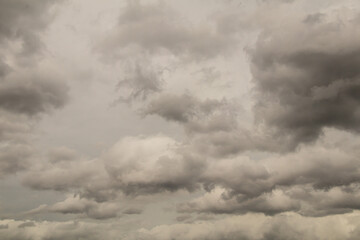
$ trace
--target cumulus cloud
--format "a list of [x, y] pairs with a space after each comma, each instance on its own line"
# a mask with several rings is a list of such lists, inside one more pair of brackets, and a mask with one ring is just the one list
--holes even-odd
[[204, 165], [203, 161], [190, 153], [186, 154], [182, 153], [179, 143], [168, 137], [162, 136], [154, 136], [152, 137], [142, 137], [138, 138], [128, 137], [123, 139], [114, 145], [106, 155], [105, 160], [106, 168], [115, 187], [119, 188], [127, 194], [147, 194], [165, 191], [175, 191], [181, 189], [186, 189], [190, 191], [197, 187], [197, 182], [194, 181]]
[[[359, 196], [360, 166], [356, 161], [359, 155], [358, 144], [354, 143], [355, 135], [329, 128], [325, 134], [312, 146], [304, 146], [299, 151], [285, 154], [267, 154], [257, 159], [255, 151], [253, 156], [243, 156], [229, 155], [222, 157], [215, 155], [206, 155], [197, 148], [160, 135], [151, 137], [124, 137], [100, 158], [92, 160], [80, 159], [53, 161], [41, 166], [38, 170], [29, 172], [24, 179], [24, 184], [36, 189], [50, 189], [60, 191], [71, 191], [79, 194], [79, 198], [73, 199], [78, 210], [88, 217], [101, 218], [101, 210], [111, 209], [111, 213], [116, 212], [110, 207], [115, 207], [114, 201], [125, 196], [132, 197], [178, 191], [183, 189], [191, 192], [202, 188], [206, 193], [196, 199], [178, 205], [178, 212], [243, 214], [250, 212], [258, 212], [272, 215], [283, 212], [296, 212], [305, 216], [320, 216], [350, 212], [360, 207], [356, 200]], [[53, 206], [45, 209], [65, 214], [67, 207], [60, 211]], [[337, 139], [342, 139], [340, 144]]]
[[[280, 212], [293, 211], [305, 215], [318, 216], [348, 212], [359, 208], [355, 200], [359, 194], [358, 185], [360, 178], [357, 160], [359, 153], [354, 145], [349, 144], [356, 136], [336, 131], [332, 132], [328, 130], [327, 134], [312, 147], [304, 147], [297, 152], [281, 155], [276, 154], [256, 160], [248, 157], [237, 157], [208, 162], [207, 168], [199, 178], [207, 192], [204, 196], [179, 206], [179, 212], [243, 213], [250, 212], [260, 212], [271, 215]], [[341, 134], [346, 136], [341, 144], [332, 139], [332, 137]]]

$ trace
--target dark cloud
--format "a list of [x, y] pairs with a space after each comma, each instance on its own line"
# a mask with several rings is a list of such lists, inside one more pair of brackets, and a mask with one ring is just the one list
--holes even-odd
[[60, 81], [47, 79], [47, 76], [44, 76], [37, 74], [28, 73], [28, 76], [22, 75], [17, 75], [13, 76], [11, 75], [2, 82], [0, 88], [0, 108], [16, 113], [25, 114], [31, 116], [58, 108], [63, 107], [67, 101], [68, 97], [68, 89], [66, 85]]
[[359, 100], [358, 95], [359, 83], [360, 46], [353, 39], [354, 35], [358, 37], [358, 22], [350, 20], [333, 20], [329, 16], [329, 20], [310, 27], [304, 23], [290, 23], [280, 30], [270, 30], [260, 35], [255, 48], [251, 51], [252, 67], [252, 72], [256, 89], [257, 102], [255, 108], [256, 119], [260, 124], [264, 123], [275, 139], [281, 139], [290, 150], [302, 143], [308, 143], [317, 139], [322, 133], [324, 127], [333, 127], [350, 131], [359, 132]]

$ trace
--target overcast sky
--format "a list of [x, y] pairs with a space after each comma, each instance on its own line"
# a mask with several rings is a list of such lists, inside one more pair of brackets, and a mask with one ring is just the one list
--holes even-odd
[[360, 240], [360, 4], [358, 0], [139, 0], [0, 0], [0, 239], [9, 240], [289, 240]]

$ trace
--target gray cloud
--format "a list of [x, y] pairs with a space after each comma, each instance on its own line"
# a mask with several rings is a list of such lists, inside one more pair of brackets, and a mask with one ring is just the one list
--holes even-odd
[[176, 191], [180, 189], [185, 189], [192, 191], [198, 187], [196, 180], [197, 176], [202, 170], [204, 166], [204, 162], [196, 156], [194, 156], [190, 153], [184, 154], [177, 142], [170, 138], [163, 136], [153, 136], [155, 137], [125, 138], [114, 145], [114, 146], [105, 157], [105, 164], [111, 180], [113, 183], [113, 187], [120, 189], [127, 194], [135, 195], [140, 194], [151, 194], [164, 191]]
[[47, 112], [53, 109], [63, 107], [68, 98], [67, 92], [68, 92], [67, 86], [62, 81], [48, 79], [50, 77], [32, 73], [24, 73], [24, 75], [20, 74], [9, 75], [4, 81], [3, 79], [0, 89], [0, 107], [8, 111], [31, 116], [44, 112]]
[[[55, 204], [49, 206], [47, 205], [42, 205], [35, 209], [33, 209], [25, 213], [27, 216], [36, 214], [45, 213], [52, 213], [71, 214], [75, 214], [82, 217], [86, 217], [96, 219], [105, 219], [114, 218], [120, 216], [120, 207], [118, 203], [114, 202], [104, 202], [100, 203], [95, 201], [84, 198], [80, 198], [79, 196], [75, 196], [71, 197], [67, 197], [64, 201], [55, 203]], [[125, 214], [137, 214], [142, 212], [129, 212]]]
[[30, 159], [36, 152], [30, 141], [33, 127], [39, 119], [39, 116], [44, 113], [49, 113], [53, 110], [64, 106], [68, 99], [68, 88], [64, 83], [57, 80], [50, 80], [52, 76], [48, 76], [39, 72], [35, 73], [30, 71], [23, 72], [19, 71], [10, 73], [3, 79], [1, 79], [0, 94], [0, 146], [1, 150], [0, 159], [0, 176], [13, 174], [21, 170], [27, 169], [30, 165]]
[[145, 100], [152, 94], [160, 92], [162, 89], [162, 84], [161, 73], [155, 72], [154, 68], [151, 68], [144, 63], [137, 62], [127, 71], [129, 72], [126, 77], [119, 82], [116, 87], [121, 96], [117, 99], [122, 102], [131, 103], [136, 100]]
[[[237, 239], [246, 240], [263, 240], [286, 239], [298, 240], [303, 239], [315, 240], [324, 239], [356, 239], [359, 235], [359, 231], [357, 225], [358, 223], [356, 219], [350, 220], [352, 215], [347, 215], [340, 217], [312, 218], [305, 218], [298, 215], [290, 214], [288, 215], [282, 215], [274, 217], [265, 217], [261, 215], [247, 215], [221, 219], [214, 221], [209, 221], [197, 222], [196, 224], [190, 223], [187, 224], [181, 223], [169, 225], [163, 225], [157, 226], [149, 230], [143, 229], [136, 235], [128, 239], [156, 239], [160, 240], [181, 239], [197, 239], [218, 240], [216, 239], [233, 240]], [[330, 231], [329, 225], [333, 226]], [[346, 229], [351, 226], [355, 228]], [[340, 223], [346, 219], [345, 223]]]
[[25, 0], [19, 0], [15, 1], [7, 0], [0, 0], [0, 47], [6, 47], [11, 41], [20, 41], [21, 48], [13, 54], [17, 55], [17, 61], [29, 63], [28, 58], [41, 51], [44, 46], [40, 38], [40, 32], [44, 31], [53, 17], [53, 13], [51, 13], [50, 8], [56, 3], [61, 1], [55, 0], [49, 0], [41, 1], [37, 0], [30, 3]]
[[151, 4], [143, 4], [138, 1], [129, 1], [119, 18], [118, 24], [104, 41], [97, 48], [109, 56], [118, 57], [126, 56], [126, 52], [143, 51], [149, 54], [153, 54], [160, 55], [164, 53], [173, 55], [190, 60], [202, 60], [219, 56], [227, 53], [231, 53], [231, 49], [236, 43], [235, 39], [230, 35], [225, 36], [208, 26], [201, 26], [187, 27], [186, 24], [171, 7], [162, 2]]
[[[336, 16], [327, 16], [328, 20], [311, 26], [302, 22], [290, 21], [280, 31], [272, 29], [260, 35], [255, 48], [250, 51], [252, 62], [252, 72], [256, 87], [257, 103], [255, 107], [256, 118], [259, 123], [264, 123], [266, 127], [270, 128], [275, 139], [283, 139], [289, 149], [293, 149], [301, 143], [308, 143], [317, 139], [322, 133], [323, 127], [333, 127], [358, 132], [359, 128], [358, 100], [359, 78], [359, 45], [352, 39], [359, 34], [357, 21], [346, 19], [336, 20]], [[307, 19], [313, 18], [311, 14]], [[299, 37], [300, 32], [304, 33]]]
[[1, 224], [0, 226], [0, 230], [3, 229], [7, 229], [8, 228], [8, 224]]
[[157, 115], [169, 121], [174, 121], [183, 124], [185, 129], [189, 134], [196, 133], [206, 133], [224, 131], [231, 131], [237, 127], [235, 106], [232, 106], [226, 99], [220, 100], [212, 99], [200, 100], [190, 94], [186, 93], [181, 95], [169, 94], [164, 94], [160, 95], [156, 98], [154, 98], [146, 108], [142, 110], [142, 114], [147, 115]]
[[36, 226], [34, 222], [23, 222], [25, 223], [20, 223], [22, 224], [18, 225], [18, 228], [22, 228], [35, 227]]
[[47, 113], [64, 106], [68, 98], [68, 90], [63, 81], [55, 78], [53, 74], [46, 74], [41, 70], [33, 68], [23, 68], [24, 64], [28, 67], [31, 65], [33, 67], [37, 61], [33, 58], [38, 55], [44, 47], [40, 37], [40, 35], [46, 28], [53, 18], [53, 14], [50, 9], [53, 5], [60, 1], [37, 1], [31, 2], [20, 0], [14, 1], [0, 0], [0, 52], [2, 56], [0, 60], [0, 146], [1, 150], [0, 159], [0, 177], [7, 175], [12, 174], [30, 167], [32, 158], [36, 151], [31, 143], [30, 138], [34, 124], [38, 121], [41, 113]]
[[141, 112], [144, 115], [158, 115], [166, 120], [179, 123], [184, 129], [189, 138], [187, 144], [197, 149], [198, 152], [207, 156], [225, 157], [229, 155], [233, 155], [243, 151], [252, 150], [258, 148], [270, 148], [261, 135], [253, 131], [248, 130], [239, 123], [238, 118], [243, 110], [235, 100], [233, 101], [223, 98], [222, 100], [212, 99], [201, 100], [189, 93], [181, 94], [183, 95], [167, 94], [163, 93], [153, 99]]
[[143, 228], [134, 233], [124, 235], [121, 223], [98, 223], [77, 221], [75, 222], [61, 222], [51, 221], [35, 222], [35, 226], [30, 228], [18, 228], [18, 226], [28, 222], [12, 220], [2, 220], [1, 224], [6, 224], [9, 228], [0, 230], [0, 238], [8, 240], [21, 240], [80, 239], [101, 240], [99, 239], [113, 240], [120, 238], [127, 240], [144, 239], [153, 239], [162, 240], [181, 239], [218, 240], [216, 239], [233, 240], [237, 239], [246, 240], [258, 240], [291, 239], [296, 240], [305, 239], [314, 240], [337, 239], [354, 240], [358, 238], [360, 232], [359, 228], [358, 213], [346, 214], [339, 216], [332, 216], [316, 218], [307, 217], [303, 217], [296, 214], [287, 214], [270, 217], [258, 214], [250, 214], [239, 216], [228, 217], [216, 220], [208, 221], [198, 221], [195, 223], [179, 223], [167, 225], [160, 225], [147, 230]]
[[[358, 184], [360, 180], [358, 160], [359, 152], [352, 142], [357, 137], [353, 135], [347, 135], [343, 132], [345, 137], [340, 145], [335, 139], [331, 139], [335, 136], [339, 137], [340, 132], [333, 130], [327, 130], [326, 135], [319, 140], [311, 147], [303, 147], [298, 152], [281, 155], [276, 154], [257, 160], [249, 159], [249, 157], [232, 157], [208, 162], [207, 168], [199, 178], [199, 182], [203, 183], [205, 189], [208, 193], [194, 201], [179, 206], [179, 212], [241, 213], [252, 212], [262, 212], [270, 215], [286, 211], [293, 211], [305, 215], [318, 216], [348, 212], [360, 208], [355, 200], [359, 194]], [[291, 162], [291, 169], [287, 166]]]

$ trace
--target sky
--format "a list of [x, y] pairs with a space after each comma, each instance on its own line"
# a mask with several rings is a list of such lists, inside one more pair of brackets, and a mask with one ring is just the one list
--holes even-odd
[[160, 0], [0, 0], [0, 239], [9, 240], [289, 240], [360, 240], [360, 41], [360, 2], [356, 0]]

